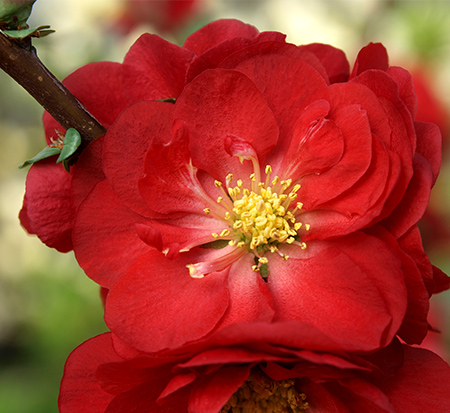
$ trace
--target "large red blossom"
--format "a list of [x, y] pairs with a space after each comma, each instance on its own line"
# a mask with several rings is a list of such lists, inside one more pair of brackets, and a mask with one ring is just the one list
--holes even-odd
[[[447, 276], [432, 267], [422, 248], [416, 224], [423, 213], [440, 166], [440, 131], [432, 124], [414, 122], [417, 104], [411, 77], [404, 69], [389, 66], [385, 48], [374, 43], [361, 50], [352, 71], [342, 51], [320, 44], [297, 46], [286, 43], [281, 33], [258, 33], [253, 27], [234, 21], [217, 21], [192, 34], [181, 48], [152, 35], [143, 35], [131, 49], [122, 65], [113, 65], [118, 74], [96, 88], [93, 65], [73, 74], [73, 93], [99, 92], [91, 109], [109, 129], [104, 137], [93, 142], [82, 154], [68, 180], [73, 221], [61, 227], [73, 245], [78, 261], [89, 277], [110, 290], [106, 302], [106, 322], [120, 339], [144, 352], [173, 348], [240, 321], [301, 320], [312, 324], [348, 350], [367, 351], [387, 345], [397, 333], [409, 343], [419, 343], [427, 333], [428, 296], [449, 287]], [[27, 195], [25, 225], [44, 237], [48, 227], [29, 222], [31, 216], [38, 218], [60, 197], [43, 197], [44, 202], [36, 203]], [[56, 246], [61, 242], [52, 231]]]
[[[428, 296], [448, 287], [448, 278], [432, 266], [423, 251], [416, 225], [424, 211], [440, 166], [440, 134], [435, 125], [415, 122], [416, 97], [410, 75], [404, 69], [389, 66], [386, 51], [380, 44], [372, 44], [361, 50], [351, 73], [343, 53], [327, 45], [294, 46], [276, 38], [255, 42], [244, 37], [225, 40], [227, 22], [205, 27], [184, 44], [201, 55], [189, 64], [184, 85], [169, 84], [176, 102], [142, 101], [127, 108], [111, 126], [103, 142], [95, 143], [83, 154], [102, 146], [102, 174], [76, 168], [74, 190], [93, 188], [78, 210], [73, 237], [76, 258], [89, 276], [110, 290], [106, 305], [106, 320], [111, 329], [124, 341], [146, 352], [174, 347], [239, 321], [301, 320], [311, 323], [348, 349], [371, 350], [388, 344], [397, 332], [409, 343], [420, 343], [427, 331]], [[127, 79], [140, 84], [139, 98], [151, 100], [159, 95], [150, 89], [145, 70], [153, 51], [134, 49], [141, 56]], [[215, 47], [201, 42], [205, 33]]]
[[[130, 411], [137, 412], [219, 412], [238, 411], [245, 404], [247, 411], [350, 412], [394, 413], [450, 410], [450, 367], [432, 352], [403, 345], [395, 341], [389, 347], [369, 356], [347, 355], [329, 338], [306, 324], [294, 322], [272, 324], [258, 323], [231, 326], [214, 334], [207, 339], [157, 354], [142, 353], [127, 347], [110, 333], [97, 336], [76, 348], [67, 361], [59, 398], [59, 406], [62, 413], [81, 412], [110, 413]], [[299, 410], [289, 410], [288, 406], [298, 406]], [[281, 410], [271, 410], [271, 403]]]

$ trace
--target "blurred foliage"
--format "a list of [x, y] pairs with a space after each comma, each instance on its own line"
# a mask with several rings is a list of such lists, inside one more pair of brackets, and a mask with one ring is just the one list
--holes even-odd
[[[71, 254], [60, 254], [45, 247], [36, 238], [27, 236], [20, 226], [17, 218], [23, 196], [26, 172], [16, 167], [42, 149], [44, 136], [41, 119], [42, 109], [13, 81], [0, 71], [0, 250], [2, 254], [0, 262], [0, 413], [57, 413], [57, 395], [65, 361], [71, 350], [88, 338], [105, 331], [98, 287], [84, 275]], [[425, 66], [431, 75], [432, 85], [448, 109], [450, 105], [450, 31], [450, 1], [324, 0], [311, 1], [307, 0], [198, 0], [204, 11], [179, 32], [164, 33], [164, 38], [181, 44], [188, 33], [217, 18], [237, 18], [252, 24], [262, 30], [277, 30], [288, 34], [288, 41], [295, 43], [324, 42], [343, 49], [352, 63], [359, 49], [370, 41], [382, 41], [388, 49], [392, 64]], [[143, 31], [157, 32], [157, 27], [145, 23], [124, 34], [117, 26], [126, 0], [38, 0], [28, 23], [35, 26], [48, 23], [57, 30], [55, 35], [33, 41], [41, 59], [57, 77], [62, 78], [78, 67], [91, 61], [108, 60], [121, 61], [129, 47]], [[450, 156], [448, 150], [432, 201], [440, 213], [440, 224], [450, 226]], [[450, 348], [449, 293], [444, 293], [432, 300], [437, 304], [446, 347]], [[442, 243], [428, 251], [434, 264], [450, 274], [450, 245]]]

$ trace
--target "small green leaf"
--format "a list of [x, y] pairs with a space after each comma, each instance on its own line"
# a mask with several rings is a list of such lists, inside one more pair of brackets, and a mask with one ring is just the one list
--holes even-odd
[[66, 171], [70, 173], [70, 161], [68, 159], [64, 159], [66, 160], [62, 160], [64, 161], [62, 162], [64, 167]]
[[0, 23], [4, 26], [14, 29], [20, 26], [25, 26], [28, 19], [31, 13], [33, 5], [36, 0], [0, 0]]
[[58, 154], [62, 151], [58, 148], [54, 147], [47, 147], [37, 154], [37, 155], [30, 159], [25, 161], [22, 165], [19, 166], [20, 169], [24, 168], [24, 167], [35, 163], [39, 161]]
[[59, 163], [63, 161], [68, 159], [72, 155], [73, 155], [80, 145], [81, 143], [81, 136], [77, 130], [73, 128], [69, 128], [66, 132], [63, 143], [63, 148], [58, 158], [56, 163]]
[[28, 37], [34, 36], [35, 37], [43, 37], [49, 34], [54, 32], [54, 30], [47, 30], [51, 26], [45, 25], [43, 26], [39, 26], [39, 27], [17, 30], [3, 30], [3, 33], [7, 36], [11, 38], [20, 39], [24, 39]]

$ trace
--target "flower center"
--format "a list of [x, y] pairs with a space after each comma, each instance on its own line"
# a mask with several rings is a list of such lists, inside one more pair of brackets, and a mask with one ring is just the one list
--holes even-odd
[[310, 408], [309, 403], [305, 401], [306, 397], [304, 393], [299, 393], [295, 387], [295, 380], [291, 379], [280, 381], [274, 381], [258, 369], [252, 373], [245, 383], [237, 390], [219, 413], [226, 413], [230, 412], [237, 413], [274, 413], [278, 412], [297, 413], [305, 412]]
[[[187, 265], [191, 277], [198, 278], [215, 271], [221, 271], [251, 251], [254, 256], [254, 264], [251, 269], [260, 273], [263, 278], [267, 278], [269, 274], [267, 252], [276, 253], [284, 260], [289, 259], [288, 255], [279, 250], [282, 243], [296, 245], [302, 249], [306, 249], [306, 243], [302, 242], [298, 233], [301, 227], [309, 231], [310, 226], [297, 220], [303, 205], [301, 202], [296, 201], [298, 192], [301, 186], [297, 184], [293, 185], [292, 179], [282, 180], [277, 176], [271, 179], [272, 169], [270, 165], [265, 166], [265, 180], [260, 179], [260, 167], [256, 157], [248, 157], [253, 162], [254, 172], [250, 175], [249, 188], [245, 187], [243, 182], [240, 178], [233, 184], [233, 174], [226, 175], [225, 185], [219, 181], [215, 181], [215, 186], [220, 189], [221, 194], [215, 201], [205, 194], [204, 199], [211, 205], [203, 211], [225, 225], [220, 230], [211, 234], [216, 241], [212, 243], [202, 244], [206, 248], [222, 248], [228, 246], [223, 255], [213, 259]], [[190, 250], [186, 247], [183, 251]]]
[[[227, 239], [229, 245], [239, 248], [245, 248], [257, 257], [257, 264], [252, 268], [258, 272], [263, 264], [267, 264], [268, 260], [264, 255], [267, 251], [278, 252], [284, 260], [289, 259], [287, 255], [279, 252], [278, 247], [280, 243], [296, 244], [305, 250], [306, 244], [301, 242], [297, 232], [304, 225], [296, 220], [296, 212], [302, 208], [302, 202], [296, 202], [294, 209], [290, 205], [297, 199], [297, 193], [300, 188], [299, 184], [292, 186], [292, 179], [280, 180], [277, 175], [271, 180], [272, 168], [268, 164], [265, 169], [266, 178], [264, 182], [258, 181], [254, 173], [250, 175], [251, 189], [244, 188], [242, 179], [238, 179], [234, 188], [231, 184], [234, 176], [230, 173], [226, 178], [226, 184], [227, 192], [223, 187], [223, 183], [215, 180], [215, 185], [222, 190], [224, 196], [219, 196], [216, 202], [223, 207], [224, 212], [220, 217], [228, 226], [219, 233], [211, 233], [215, 239]], [[305, 224], [305, 229], [309, 231], [309, 225]], [[210, 209], [206, 209], [205, 213], [210, 213]]]

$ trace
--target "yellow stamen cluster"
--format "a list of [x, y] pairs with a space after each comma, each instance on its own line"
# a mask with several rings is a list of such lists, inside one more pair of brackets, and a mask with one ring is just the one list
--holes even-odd
[[272, 380], [259, 370], [251, 374], [249, 378], [233, 395], [224, 407], [222, 408], [220, 413], [277, 413], [282, 412], [297, 413], [306, 412], [310, 407], [306, 399], [305, 394], [299, 393], [295, 387], [295, 381], [291, 379], [277, 382]]
[[[304, 250], [307, 244], [298, 242], [297, 233], [303, 224], [296, 221], [295, 213], [302, 208], [302, 203], [298, 201], [292, 209], [291, 204], [297, 197], [297, 193], [300, 188], [299, 184], [292, 186], [292, 179], [280, 180], [277, 175], [270, 181], [272, 169], [268, 164], [265, 169], [266, 177], [265, 182], [259, 182], [255, 174], [250, 175], [251, 189], [245, 188], [241, 179], [237, 180], [235, 186], [230, 186], [234, 176], [230, 173], [226, 178], [226, 191], [221, 181], [215, 181], [215, 186], [222, 190], [222, 196], [218, 197], [216, 202], [222, 206], [226, 211], [221, 218], [228, 224], [228, 228], [224, 229], [219, 233], [212, 233], [214, 238], [230, 239], [229, 244], [236, 247], [245, 247], [252, 251], [258, 259], [259, 264], [254, 266], [254, 270], [258, 271], [261, 265], [269, 261], [263, 256], [266, 251], [277, 252], [279, 243], [298, 243]], [[283, 259], [287, 260], [288, 256], [280, 253]], [[209, 215], [211, 209], [207, 208], [205, 212]], [[305, 229], [309, 231], [309, 225], [305, 225]]]

